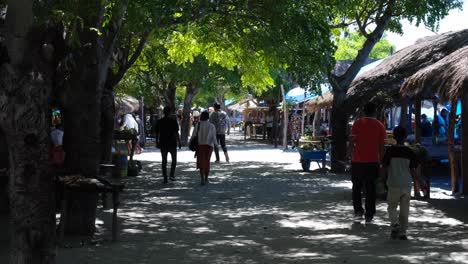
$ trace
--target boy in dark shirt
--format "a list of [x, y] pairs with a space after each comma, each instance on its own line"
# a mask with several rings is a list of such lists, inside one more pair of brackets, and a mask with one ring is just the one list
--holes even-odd
[[[411, 195], [412, 179], [415, 174], [415, 168], [417, 167], [416, 156], [410, 148], [404, 145], [404, 141], [406, 138], [406, 129], [400, 126], [393, 129], [393, 138], [397, 141], [397, 145], [389, 147], [384, 155], [383, 164], [387, 169], [387, 180], [388, 192], [387, 196], [388, 208], [388, 212], [391, 224], [391, 238], [394, 239], [407, 240], [406, 234], [408, 226], [408, 219], [410, 199]], [[397, 207], [400, 206], [400, 210], [398, 214]]]

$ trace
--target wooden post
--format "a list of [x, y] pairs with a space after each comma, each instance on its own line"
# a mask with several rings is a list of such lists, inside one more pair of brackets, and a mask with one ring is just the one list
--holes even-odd
[[390, 124], [388, 128], [392, 130], [393, 130], [394, 126], [394, 106], [392, 106], [391, 110], [390, 108], [390, 113], [389, 122]]
[[301, 136], [304, 136], [305, 128], [305, 109], [306, 99], [307, 91], [305, 90], [304, 94], [304, 98], [302, 110], [302, 115], [301, 132]]
[[139, 131], [140, 138], [139, 141], [139, 145], [141, 142], [141, 146], [144, 147], [146, 143], [146, 127], [145, 129], [146, 123], [146, 119], [144, 109], [144, 97], [141, 97], [140, 100], [140, 105], [139, 114], [141, 122], [141, 128], [138, 128], [142, 130], [143, 131]]
[[273, 141], [275, 149], [276, 147], [277, 149], [278, 141], [277, 143], [277, 138], [279, 126], [280, 117], [279, 112], [277, 108], [277, 105], [279, 101], [279, 98], [278, 100], [275, 104], [274, 110], [273, 115], [274, 113], [273, 120], [272, 132], [272, 136], [271, 140]]
[[402, 98], [401, 103], [401, 112], [399, 126], [407, 128], [406, 127], [408, 116], [408, 104], [406, 98]]
[[287, 142], [287, 138], [288, 120], [288, 111], [285, 96], [285, 92], [283, 84], [280, 85], [283, 101], [283, 137], [282, 142], [283, 150], [287, 150], [288, 149]]
[[447, 143], [450, 165], [451, 180], [452, 190], [452, 194], [458, 193], [459, 191], [459, 186], [457, 168], [458, 159], [457, 159], [454, 148], [454, 134], [456, 118], [456, 100], [454, 100], [450, 102], [452, 107], [451, 107], [449, 115], [449, 122], [447, 139]]
[[438, 101], [436, 100], [434, 100], [432, 101], [434, 110], [433, 115], [433, 125], [432, 123], [433, 131], [433, 144], [435, 144], [437, 143], [437, 139], [439, 127], [439, 124], [437, 115], [437, 111]]
[[[463, 187], [462, 193], [467, 195], [468, 191], [468, 129], [466, 129], [468, 126], [468, 89], [464, 88], [461, 98], [462, 114], [461, 112], [462, 119], [462, 123], [461, 136], [462, 140], [461, 153], [461, 167]], [[455, 107], [456, 109], [456, 104]]]
[[408, 105], [408, 111], [407, 120], [405, 124], [406, 124], [406, 128], [408, 133], [412, 133], [413, 132], [412, 127], [412, 119], [413, 109], [413, 105], [414, 104], [410, 103]]
[[416, 98], [415, 103], [415, 142], [417, 143], [421, 143], [421, 104], [421, 100], [420, 98]]

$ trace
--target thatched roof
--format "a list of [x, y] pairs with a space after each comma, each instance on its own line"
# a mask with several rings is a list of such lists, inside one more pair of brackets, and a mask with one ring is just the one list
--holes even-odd
[[365, 102], [381, 97], [386, 99], [399, 98], [399, 94], [400, 88], [405, 79], [411, 76], [421, 69], [433, 64], [455, 51], [463, 47], [468, 45], [468, 29], [454, 32], [450, 32], [421, 39], [415, 44], [399, 51], [386, 59], [378, 66], [364, 73], [353, 81], [347, 95], [345, 105], [347, 109], [352, 111]]
[[117, 115], [122, 115], [130, 113], [136, 112], [139, 110], [140, 104], [138, 100], [137, 99], [133, 97], [128, 95], [125, 95], [121, 97], [115, 97], [114, 101], [115, 105], [115, 111]]
[[226, 108], [232, 111], [237, 111], [241, 112], [249, 108], [257, 108], [259, 104], [256, 98], [249, 98], [242, 100], [241, 101], [228, 106]]
[[333, 102], [333, 93], [330, 91], [328, 91], [323, 94], [306, 102], [306, 107], [309, 112], [314, 112], [317, 107], [320, 108], [324, 108], [331, 107]]
[[437, 93], [443, 101], [454, 100], [459, 99], [462, 95], [463, 89], [468, 89], [468, 45], [452, 53], [438, 62], [419, 71], [404, 82], [400, 92], [404, 95], [412, 97], [418, 96], [424, 98], [429, 97]]
[[[353, 62], [355, 60], [338, 60], [340, 61], [336, 61], [335, 68], [334, 66], [333, 74], [337, 76], [341, 76], [346, 73], [346, 72]], [[364, 64], [364, 66], [372, 63], [378, 60], [379, 59], [367, 59]]]

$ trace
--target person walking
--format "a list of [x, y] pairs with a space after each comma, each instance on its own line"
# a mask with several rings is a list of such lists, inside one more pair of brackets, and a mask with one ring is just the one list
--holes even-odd
[[179, 133], [179, 126], [176, 120], [170, 116], [171, 114], [171, 110], [169, 106], [163, 108], [164, 117], [159, 120], [156, 125], [155, 132], [157, 136], [156, 139], [156, 144], [160, 149], [161, 154], [162, 158], [162, 163], [163, 183], [168, 183], [167, 170], [167, 158], [169, 152], [171, 155], [171, 163], [170, 180], [175, 182], [175, 172], [177, 161], [177, 146], [181, 148], [180, 138]]
[[423, 114], [421, 116], [421, 122], [420, 126], [421, 132], [421, 137], [432, 137], [433, 132], [432, 130], [432, 126], [430, 122], [427, 118], [427, 115]]
[[[391, 225], [391, 238], [394, 239], [407, 240], [408, 218], [411, 194], [412, 180], [416, 175], [417, 160], [414, 152], [408, 147], [404, 145], [404, 141], [407, 135], [405, 128], [398, 126], [393, 131], [393, 136], [397, 143], [397, 145], [389, 147], [384, 156], [382, 163], [387, 169], [387, 180], [388, 192], [387, 196], [388, 208], [387, 207]], [[399, 205], [399, 212], [396, 210]]]
[[[376, 209], [375, 203], [376, 199], [376, 181], [379, 175], [380, 163], [384, 150], [384, 141], [386, 137], [386, 132], [383, 124], [374, 117], [376, 113], [376, 105], [370, 102], [364, 106], [364, 117], [359, 118], [353, 123], [350, 141], [351, 164], [352, 184], [352, 195], [354, 211], [354, 221], [360, 221], [365, 213], [366, 223], [371, 223], [375, 213]], [[365, 212], [362, 207], [361, 192], [365, 187]]]
[[[227, 150], [225, 139], [226, 137], [226, 132], [228, 136], [230, 132], [230, 121], [228, 116], [225, 112], [221, 110], [220, 104], [216, 103], [214, 105], [214, 112], [211, 113], [209, 120], [215, 127], [216, 131], [216, 136], [218, 144], [222, 147], [226, 161], [226, 162], [230, 162], [229, 157]], [[216, 144], [214, 148], [216, 158], [216, 162], [220, 162], [219, 149]]]
[[208, 111], [203, 111], [200, 116], [200, 121], [194, 129], [192, 134], [191, 139], [196, 136], [198, 140], [198, 144], [196, 152], [197, 162], [197, 167], [200, 171], [201, 180], [201, 184], [204, 185], [208, 182], [208, 178], [210, 170], [210, 161], [214, 146], [217, 147], [217, 143], [216, 132], [215, 126], [208, 121], [210, 116]]

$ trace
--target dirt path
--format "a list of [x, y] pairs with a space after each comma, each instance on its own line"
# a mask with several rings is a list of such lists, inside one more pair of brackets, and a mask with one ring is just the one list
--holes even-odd
[[410, 241], [393, 241], [389, 239], [387, 223], [386, 204], [380, 201], [374, 225], [352, 224], [351, 184], [346, 175], [303, 173], [298, 162], [299, 154], [293, 151], [283, 152], [261, 144], [245, 144], [241, 141], [231, 141], [230, 151], [232, 163], [214, 164], [211, 182], [208, 186], [199, 186], [198, 172], [194, 170], [193, 153], [186, 151], [179, 152], [178, 181], [165, 185], [160, 182], [160, 153], [147, 153], [136, 157], [144, 162], [145, 171], [139, 177], [127, 179], [127, 190], [123, 197], [124, 203], [120, 212], [122, 233], [119, 243], [110, 243], [110, 211], [99, 213], [99, 232], [94, 243], [72, 239], [67, 240], [69, 248], [58, 250], [58, 263], [77, 264], [94, 263], [98, 264], [117, 263], [335, 263], [468, 263], [468, 237], [464, 214], [454, 212], [452, 218], [438, 208], [451, 207], [445, 202], [456, 200], [413, 201], [410, 218]]

